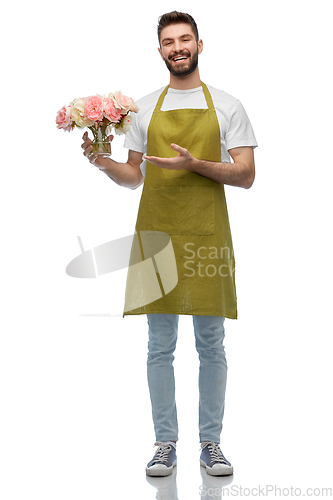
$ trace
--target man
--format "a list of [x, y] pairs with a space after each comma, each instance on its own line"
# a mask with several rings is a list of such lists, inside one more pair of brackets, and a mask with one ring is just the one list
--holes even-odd
[[[85, 133], [82, 147], [89, 160], [119, 185], [134, 189], [144, 182], [136, 226], [137, 236], [143, 231], [159, 231], [170, 234], [177, 264], [178, 282], [173, 291], [146, 305], [125, 308], [125, 314], [147, 314], [149, 329], [147, 372], [152, 408], [152, 413], [158, 449], [146, 468], [146, 473], [151, 476], [165, 476], [171, 474], [176, 462], [176, 443], [178, 439], [178, 430], [173, 362], [177, 338], [179, 314], [192, 315], [197, 350], [200, 362], [199, 379], [199, 437], [201, 445], [200, 463], [212, 475], [229, 475], [233, 473], [233, 466], [223, 455], [219, 445], [224, 409], [227, 367], [223, 344], [225, 317], [237, 318], [233, 249], [223, 184], [249, 189], [254, 181], [255, 169], [253, 150], [257, 144], [250, 122], [240, 102], [229, 94], [206, 85], [199, 80], [198, 55], [204, 50], [195, 21], [190, 15], [174, 11], [160, 17], [158, 26], [159, 52], [170, 73], [170, 85], [137, 101], [139, 113], [133, 117], [133, 125], [125, 140], [125, 147], [129, 148], [127, 163], [118, 163], [108, 158], [99, 158], [91, 153], [91, 142]], [[126, 302], [130, 304], [131, 286], [127, 280]], [[144, 292], [137, 289], [134, 296]], [[140, 278], [135, 281], [140, 288]]]

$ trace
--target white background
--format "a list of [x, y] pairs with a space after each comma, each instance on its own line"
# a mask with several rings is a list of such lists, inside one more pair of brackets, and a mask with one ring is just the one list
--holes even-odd
[[[119, 90], [136, 100], [168, 83], [168, 73], [158, 53], [156, 31], [158, 16], [173, 9], [188, 12], [196, 19], [205, 48], [199, 60], [201, 80], [240, 99], [250, 119], [259, 145], [255, 152], [257, 176], [252, 189], [226, 188], [236, 258], [239, 320], [226, 320], [226, 348], [229, 367], [226, 408], [221, 448], [235, 467], [233, 485], [245, 488], [269, 485], [284, 488], [332, 487], [332, 408], [331, 241], [332, 127], [331, 26], [328, 1], [283, 1], [273, 4], [262, 0], [223, 2], [97, 2], [59, 0], [53, 4], [35, 1], [10, 4], [2, 21], [1, 139], [2, 295], [0, 369], [1, 375], [0, 413], [1, 499], [29, 499], [156, 498], [157, 487], [147, 483], [144, 468], [153, 455], [154, 434], [146, 376], [147, 326], [145, 317], [111, 317], [122, 311], [125, 271], [107, 275], [93, 281], [67, 277], [65, 267], [80, 251], [77, 236], [81, 237], [85, 249], [133, 233], [141, 190], [121, 189], [82, 156], [80, 129], [68, 134], [55, 128], [56, 111], [76, 97]], [[177, 482], [179, 500], [199, 498], [200, 475], [198, 424], [198, 361], [190, 317], [181, 317], [175, 364], [179, 426]], [[122, 137], [116, 136], [113, 142], [114, 159], [127, 160]]]

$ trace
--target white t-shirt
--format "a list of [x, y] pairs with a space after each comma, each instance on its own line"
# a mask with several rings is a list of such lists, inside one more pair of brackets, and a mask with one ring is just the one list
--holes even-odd
[[[231, 158], [227, 150], [237, 147], [246, 146], [251, 146], [254, 148], [258, 146], [251, 124], [243, 106], [239, 100], [227, 93], [207, 85], [209, 91], [211, 95], [216, 112], [220, 128], [221, 144], [221, 161], [225, 163], [231, 163]], [[124, 147], [137, 152], [147, 154], [147, 135], [148, 127], [159, 97], [165, 87], [160, 89], [136, 101], [136, 103], [139, 108], [139, 113], [132, 113], [133, 119], [131, 127], [125, 138]], [[169, 88], [162, 105], [161, 111], [167, 111], [177, 109], [208, 109], [202, 86], [192, 89], [181, 90]], [[143, 161], [140, 167], [143, 174], [145, 176], [146, 161]]]

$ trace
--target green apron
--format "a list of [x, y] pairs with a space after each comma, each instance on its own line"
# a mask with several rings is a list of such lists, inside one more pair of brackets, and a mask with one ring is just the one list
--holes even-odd
[[[163, 169], [147, 162], [146, 173], [138, 213], [127, 278], [125, 300], [124, 315], [131, 315], [157, 313], [221, 316], [236, 319], [237, 315], [237, 305], [235, 283], [235, 261], [224, 189], [223, 185], [191, 171]], [[169, 87], [165, 88], [159, 98], [151, 119], [148, 130], [147, 156], [173, 157], [179, 154], [171, 149], [170, 144], [174, 143], [186, 149], [196, 158], [217, 162], [221, 162], [220, 128], [211, 96], [206, 85], [202, 82], [202, 86], [208, 109], [179, 109], [161, 112], [162, 104]], [[153, 244], [150, 251], [143, 244], [143, 235], [157, 235], [167, 233], [173, 245], [167, 245], [162, 265], [156, 266], [157, 256], [155, 261]], [[176, 286], [166, 286], [165, 277], [172, 275], [173, 248], [177, 270]], [[173, 289], [167, 293], [164, 288]], [[144, 275], [143, 265], [147, 266]], [[163, 280], [160, 274], [163, 267]]]

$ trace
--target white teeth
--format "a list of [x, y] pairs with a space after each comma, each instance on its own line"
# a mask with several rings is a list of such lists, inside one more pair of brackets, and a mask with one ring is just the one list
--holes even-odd
[[185, 57], [177, 57], [179, 58], [174, 58], [174, 61], [184, 60], [187, 58]]

